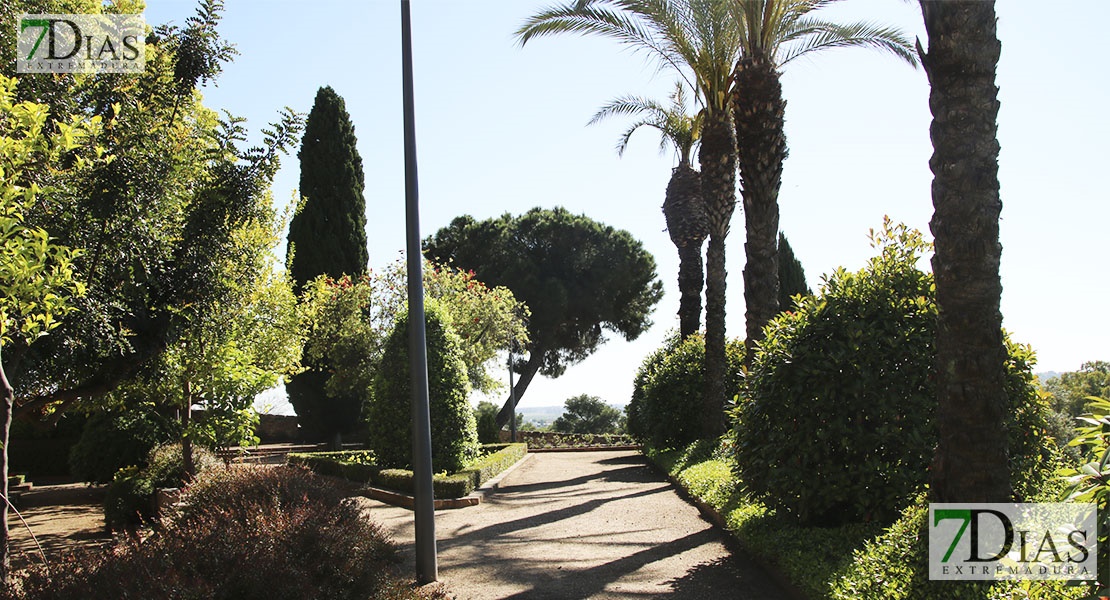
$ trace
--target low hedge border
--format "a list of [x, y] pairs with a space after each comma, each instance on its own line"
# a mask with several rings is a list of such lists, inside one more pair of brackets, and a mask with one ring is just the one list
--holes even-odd
[[[370, 483], [375, 486], [408, 494], [413, 494], [413, 472], [406, 469], [383, 469], [368, 463], [373, 460], [373, 454], [367, 451], [335, 452], [290, 454], [288, 460], [289, 464], [302, 465], [320, 474], [340, 477], [359, 483]], [[510, 444], [493, 444], [482, 446], [488, 452], [464, 470], [451, 474], [438, 474], [433, 477], [434, 498], [439, 499], [456, 499], [470, 495], [473, 491], [523, 458], [527, 452], [527, 445], [523, 443]]]
[[[921, 498], [903, 512], [903, 518], [888, 527], [876, 523], [854, 524], [831, 528], [801, 527], [776, 515], [773, 511], [744, 497], [734, 473], [728, 451], [714, 442], [701, 441], [681, 450], [645, 450], [644, 455], [677, 486], [712, 521], [723, 525], [743, 551], [761, 563], [792, 597], [808, 600], [997, 600], [1021, 598], [1061, 600], [1087, 598], [1083, 587], [1072, 587], [1060, 581], [1006, 581], [988, 585], [942, 585], [954, 582], [928, 582], [927, 577], [927, 546], [920, 535], [928, 502]], [[1055, 495], [1049, 491], [1044, 498], [1034, 498], [1030, 501], [1050, 501]]]

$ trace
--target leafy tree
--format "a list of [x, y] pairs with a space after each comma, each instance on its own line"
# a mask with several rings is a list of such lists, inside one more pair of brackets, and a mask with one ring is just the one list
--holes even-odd
[[[521, 375], [515, 385], [515, 397], [520, 400], [536, 373], [554, 377], [561, 375], [568, 365], [584, 360], [604, 341], [603, 330], [608, 329], [632, 341], [650, 326], [648, 315], [662, 296], [661, 284], [656, 278], [654, 258], [627, 232], [603, 225], [581, 215], [573, 215], [561, 207], [551, 210], [536, 208], [516, 218], [508, 214], [479, 222], [468, 216], [458, 217], [425, 242], [425, 253], [430, 259], [474, 271], [477, 278], [490, 285], [504, 286], [530, 308], [528, 356], [512, 367]], [[498, 415], [497, 424], [502, 427], [510, 419], [511, 401], [507, 399]]]
[[644, 115], [624, 132], [617, 146], [618, 155], [622, 155], [633, 133], [642, 126], [654, 127], [661, 133], [661, 149], [671, 145], [679, 159], [667, 187], [663, 208], [669, 234], [679, 253], [680, 335], [687, 338], [700, 330], [702, 301], [701, 296], [705, 281], [702, 256], [702, 247], [708, 234], [708, 223], [701, 191], [701, 174], [691, 166], [691, 153], [700, 136], [701, 117], [690, 115], [683, 84], [678, 82], [668, 107], [653, 100], [632, 96], [620, 98], [603, 107], [591, 120], [591, 124], [611, 115]]
[[1002, 332], [999, 225], [1001, 202], [999, 192], [997, 122], [998, 104], [995, 77], [1000, 51], [993, 0], [970, 2], [920, 0], [930, 47], [922, 59], [930, 83], [931, 135], [934, 152], [929, 164], [934, 174], [932, 193], [934, 212], [930, 225], [936, 250], [932, 260], [938, 307], [937, 350], [939, 440], [931, 470], [931, 495], [938, 502], [1007, 502], [1012, 498], [1004, 423], [1007, 409], [1004, 380], [1005, 348]]
[[[8, 369], [13, 363], [7, 355], [12, 346], [23, 350], [58, 326], [62, 317], [74, 310], [72, 299], [85, 293], [85, 286], [72, 266], [78, 251], [53, 241], [47, 231], [27, 224], [25, 214], [38, 202], [48, 202], [51, 190], [26, 181], [35, 168], [61, 168], [64, 154], [78, 149], [96, 135], [100, 119], [59, 121], [48, 127], [49, 108], [41, 104], [14, 101], [14, 79], [0, 75], [0, 353], [0, 485], [0, 493], [8, 497], [8, 450], [10, 426], [16, 401], [16, 391], [9, 379]], [[10, 569], [8, 546], [8, 512], [5, 508], [0, 514], [0, 582], [6, 582]], [[86, 160], [78, 153], [79, 169]]]
[[[434, 471], [457, 472], [478, 456], [478, 438], [474, 416], [468, 400], [470, 389], [461, 355], [461, 341], [435, 301], [430, 299], [425, 308], [428, 377], [431, 421], [432, 462]], [[370, 431], [370, 446], [383, 466], [411, 468], [413, 448], [412, 429], [412, 390], [409, 363], [409, 325], [407, 313], [398, 316], [395, 326], [385, 344], [381, 365], [375, 375], [373, 397], [367, 408], [367, 421]]]
[[[299, 156], [301, 163], [300, 190], [305, 199], [291, 221], [288, 237], [288, 266], [297, 290], [303, 290], [308, 282], [321, 275], [337, 279], [345, 275], [356, 279], [368, 273], [368, 262], [363, 170], [353, 126], [341, 97], [330, 86], [319, 89], [307, 121]], [[330, 372], [336, 369], [329, 354], [306, 351], [306, 371], [292, 377], [286, 388], [290, 399], [306, 430], [328, 437], [337, 450], [341, 442], [341, 435], [352, 432], [359, 422], [358, 413], [365, 399], [356, 392], [327, 386]]]
[[1078, 371], [1064, 373], [1043, 383], [1043, 390], [1051, 395], [1053, 409], [1074, 419], [1087, 412], [1087, 405], [1090, 398], [1110, 398], [1110, 361], [1091, 361], [1083, 363]]
[[622, 415], [620, 411], [608, 405], [598, 397], [585, 394], [581, 394], [566, 400], [564, 404], [565, 408], [564, 414], [557, 418], [552, 425], [552, 430], [561, 433], [584, 434], [596, 434], [617, 433]]
[[[328, 356], [333, 370], [319, 375], [330, 409], [317, 412], [314, 406], [303, 405], [298, 408], [301, 422], [323, 432], [347, 432], [358, 426], [363, 405], [368, 401], [385, 340], [394, 327], [397, 316], [407, 311], [407, 277], [404, 261], [397, 261], [379, 274], [353, 279], [345, 275], [337, 280], [320, 277], [308, 284], [301, 300], [308, 329], [305, 351], [309, 361], [318, 361]], [[489, 363], [511, 343], [527, 343], [528, 338], [524, 323], [529, 311], [506, 287], [490, 288], [476, 279], [473, 273], [425, 262], [423, 278], [426, 296], [439, 304], [443, 317], [447, 319], [464, 342], [460, 349], [470, 386], [485, 391], [496, 391], [498, 384], [488, 373]]]
[[762, 339], [764, 326], [780, 311], [777, 244], [779, 229], [778, 195], [787, 148], [784, 130], [785, 105], [780, 80], [782, 68], [796, 58], [832, 48], [863, 47], [889, 52], [916, 67], [917, 56], [910, 41], [899, 30], [866, 22], [842, 24], [826, 20], [815, 14], [816, 10], [831, 3], [811, 0], [740, 0], [732, 3], [742, 40], [741, 52], [734, 69], [734, 85], [731, 89], [746, 230], [744, 281], [747, 359], [752, 360], [754, 345]]
[[793, 298], [796, 294], [811, 295], [812, 291], [807, 284], [804, 270], [800, 262], [796, 257], [785, 235], [780, 232], [778, 244], [779, 298], [779, 305], [782, 310], [790, 310], [794, 307]]
[[[253, 408], [253, 399], [260, 393], [274, 386], [298, 368], [304, 341], [295, 297], [285, 274], [274, 272], [272, 253], [278, 242], [284, 223], [273, 210], [270, 194], [260, 194], [249, 200], [259, 203], [257, 218], [246, 223], [233, 233], [234, 251], [217, 265], [219, 279], [229, 282], [226, 291], [217, 301], [198, 306], [184, 315], [183, 332], [137, 380], [123, 386], [115, 395], [125, 396], [125, 405], [148, 397], [176, 409], [181, 416], [180, 436], [186, 471], [193, 473], [192, 447], [195, 441], [211, 449], [258, 443], [254, 433], [258, 418]], [[193, 419], [192, 405], [200, 405], [204, 410], [200, 419]]]
[[706, 389], [703, 398], [703, 436], [715, 437], [724, 431], [726, 360], [725, 312], [726, 294], [725, 241], [736, 202], [736, 173], [737, 149], [730, 100], [733, 65], [739, 56], [741, 44], [740, 32], [731, 3], [717, 0], [677, 0], [659, 1], [584, 0], [569, 2], [544, 10], [527, 20], [516, 34], [522, 45], [534, 38], [559, 33], [592, 34], [610, 38], [637, 50], [646, 52], [663, 67], [675, 70], [704, 102], [699, 153], [702, 196], [709, 225], [709, 243], [706, 260]]

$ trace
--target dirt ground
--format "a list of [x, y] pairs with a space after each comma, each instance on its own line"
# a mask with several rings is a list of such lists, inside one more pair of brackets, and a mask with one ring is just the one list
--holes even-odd
[[103, 487], [90, 487], [84, 484], [60, 484], [39, 486], [24, 495], [17, 504], [18, 514], [9, 513], [9, 524], [13, 567], [17, 569], [35, 563], [42, 563], [44, 556], [49, 563], [69, 551], [100, 546], [110, 542], [112, 538], [105, 528], [103, 514]]

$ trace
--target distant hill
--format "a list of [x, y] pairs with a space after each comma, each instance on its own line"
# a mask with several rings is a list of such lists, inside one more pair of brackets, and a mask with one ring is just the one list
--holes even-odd
[[1046, 372], [1035, 373], [1036, 376], [1042, 384], [1047, 382], [1049, 380], [1057, 377], [1061, 375], [1061, 373], [1054, 371], [1044, 371]]
[[[564, 410], [564, 406], [560, 405], [554, 406], [519, 406], [518, 411], [523, 417], [523, 421], [532, 423], [538, 427], [543, 427], [551, 424], [563, 414]], [[625, 404], [614, 404], [610, 403], [609, 405], [617, 409], [623, 413], [625, 408]]]

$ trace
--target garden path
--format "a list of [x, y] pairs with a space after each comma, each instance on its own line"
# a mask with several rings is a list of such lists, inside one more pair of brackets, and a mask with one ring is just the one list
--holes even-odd
[[[680, 599], [733, 598], [743, 600], [780, 600], [788, 597], [759, 566], [730, 551], [724, 534], [705, 520], [638, 452], [537, 453], [502, 479], [497, 490], [487, 495], [479, 506], [436, 512], [439, 579], [461, 599], [624, 599], [663, 596]], [[383, 526], [401, 546], [407, 569], [414, 570], [413, 523], [411, 511], [360, 498], [370, 518]]]

